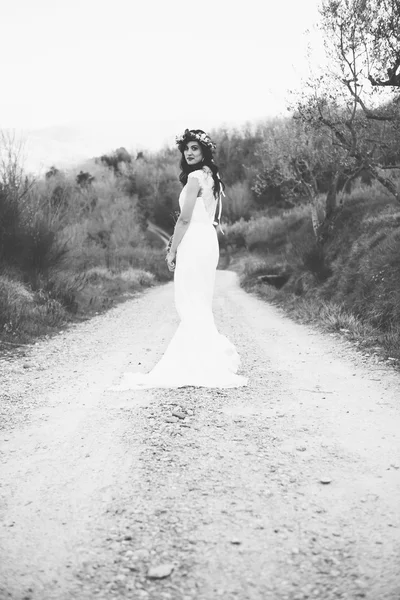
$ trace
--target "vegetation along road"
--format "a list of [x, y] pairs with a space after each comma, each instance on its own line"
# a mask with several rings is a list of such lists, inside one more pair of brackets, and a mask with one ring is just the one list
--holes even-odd
[[153, 289], [48, 340], [42, 341], [1, 362], [0, 394], [2, 415], [1, 452], [0, 598], [18, 600], [121, 598], [161, 600], [298, 600], [306, 598], [392, 600], [400, 599], [399, 559], [400, 555], [400, 374], [363, 357], [347, 341], [292, 322], [278, 310], [241, 291], [232, 272], [218, 272], [215, 312], [219, 328], [236, 343], [243, 357], [243, 371], [249, 375], [250, 387], [234, 390], [186, 389], [115, 393], [109, 390], [124, 370], [149, 369], [161, 355], [176, 326], [171, 283]]

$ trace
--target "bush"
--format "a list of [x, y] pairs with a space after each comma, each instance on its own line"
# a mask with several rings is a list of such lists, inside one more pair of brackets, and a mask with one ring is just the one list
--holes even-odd
[[241, 263], [241, 269], [240, 278], [243, 285], [250, 285], [255, 282], [263, 280], [265, 275], [284, 275], [289, 277], [291, 272], [291, 267], [284, 257], [280, 260], [272, 256], [262, 256], [255, 254], [250, 254], [243, 259]]
[[112, 306], [115, 301], [119, 301], [128, 295], [155, 284], [155, 276], [151, 273], [138, 269], [129, 268], [120, 272], [115, 272], [103, 267], [93, 267], [86, 274], [86, 286], [79, 292], [77, 297], [80, 309], [83, 312], [104, 310]]
[[25, 285], [21, 282], [13, 280], [5, 275], [0, 275], [0, 334], [3, 339], [18, 336], [18, 340], [21, 336], [25, 339], [32, 337], [47, 331], [49, 327], [56, 326], [65, 321], [66, 317], [65, 311], [61, 304], [56, 300], [51, 298], [43, 291], [34, 293]]
[[[307, 207], [297, 208], [272, 218], [266, 216], [246, 222], [240, 221], [227, 228], [227, 235], [233, 239], [241, 236], [246, 246], [253, 251], [241, 260], [240, 266], [242, 283], [259, 291], [270, 300], [284, 304], [292, 314], [306, 320], [311, 319], [311, 314], [329, 330], [345, 329], [357, 338], [365, 338], [376, 344], [382, 343], [391, 356], [400, 356], [400, 211], [397, 203], [374, 186], [368, 187], [358, 185], [345, 199], [345, 204], [337, 214], [329, 240], [322, 247], [316, 243]], [[263, 274], [274, 273], [290, 274], [290, 279], [278, 293], [262, 283], [267, 280]]]
[[253, 252], [274, 253], [277, 249], [283, 252], [290, 246], [291, 235], [303, 227], [305, 223], [311, 222], [310, 209], [308, 205], [301, 205], [289, 211], [281, 211], [278, 215], [272, 216], [266, 213], [259, 213], [255, 215], [248, 221], [242, 219], [233, 224], [226, 227], [227, 243], [237, 247], [245, 246], [249, 251]]
[[[123, 149], [119, 149], [106, 160], [97, 162], [90, 161], [68, 174], [52, 167], [41, 181], [28, 181], [14, 163], [6, 166], [6, 173], [0, 173], [0, 271], [2, 279], [0, 293], [0, 330], [2, 337], [16, 336], [12, 340], [22, 341], [44, 332], [70, 319], [72, 314], [102, 310], [130, 293], [171, 278], [164, 259], [164, 248], [152, 248], [139, 222], [136, 175], [131, 157]], [[165, 185], [160, 191], [158, 202], [161, 207], [162, 195], [166, 190]], [[164, 179], [167, 187], [171, 178], [169, 173]]]
[[55, 209], [37, 193], [37, 189], [32, 182], [31, 186], [26, 184], [23, 189], [0, 186], [0, 220], [2, 224], [0, 228], [0, 266], [3, 270], [7, 268], [12, 268], [23, 274], [25, 279], [31, 282], [34, 286], [39, 273], [47, 272], [51, 269], [61, 264], [67, 252], [67, 248], [57, 240], [57, 234], [60, 224], [59, 218], [55, 216]]
[[135, 287], [147, 287], [153, 285], [155, 282], [155, 278], [154, 274], [143, 270], [130, 268], [121, 272], [113, 272], [106, 268], [102, 267], [95, 267], [86, 272], [86, 282], [93, 284], [97, 284], [105, 281], [110, 282], [119, 280]]
[[248, 182], [244, 181], [239, 181], [230, 186], [227, 186], [225, 190], [226, 198], [223, 198], [223, 217], [231, 223], [239, 220], [240, 219], [245, 219], [249, 218], [253, 202], [252, 194]]
[[315, 278], [316, 282], [321, 283], [327, 280], [332, 274], [332, 270], [327, 259], [325, 247], [317, 241], [312, 226], [311, 219], [307, 214], [307, 218], [298, 223], [288, 234], [288, 243], [286, 247], [286, 257], [289, 263], [293, 266], [293, 270], [300, 275], [304, 273], [309, 273]]
[[130, 258], [130, 265], [134, 268], [143, 270], [147, 272], [153, 273], [157, 280], [162, 282], [165, 281], [169, 281], [172, 279], [172, 275], [168, 270], [165, 260], [165, 253], [163, 250], [146, 247], [136, 247]]
[[5, 329], [8, 331], [14, 329], [15, 325], [20, 319], [21, 315], [29, 311], [34, 303], [34, 294], [21, 282], [13, 280], [4, 275], [0, 275], [0, 329]]
[[369, 226], [374, 230], [377, 224], [375, 219], [363, 223], [367, 229], [357, 240], [353, 241], [350, 248], [343, 248], [343, 253], [347, 258], [346, 262], [338, 254], [334, 275], [321, 290], [324, 297], [329, 296], [342, 303], [360, 317], [367, 320], [373, 325], [385, 330], [389, 329], [400, 320], [400, 214], [394, 214], [389, 225], [386, 215], [383, 219], [380, 231], [374, 232], [369, 230]]
[[77, 295], [85, 286], [87, 282], [87, 277], [85, 273], [71, 271], [69, 270], [56, 270], [48, 274], [47, 278], [42, 280], [40, 288], [48, 294], [49, 298], [53, 299], [60, 303], [67, 310], [72, 313], [76, 313], [78, 309]]
[[230, 225], [223, 224], [223, 228], [224, 232], [223, 243], [224, 246], [231, 246], [232, 249], [246, 248], [246, 242], [247, 222], [242, 219]]

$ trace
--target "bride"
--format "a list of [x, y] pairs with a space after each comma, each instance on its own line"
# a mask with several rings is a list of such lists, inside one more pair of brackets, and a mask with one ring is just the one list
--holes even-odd
[[[221, 213], [223, 185], [218, 173], [218, 169], [213, 159], [214, 143], [203, 130], [185, 130], [183, 135], [175, 139], [182, 156], [180, 164], [181, 170], [179, 178], [183, 186], [179, 199], [181, 213], [175, 227], [174, 233], [166, 259], [169, 270], [174, 272], [174, 292], [176, 309], [180, 318], [180, 323], [162, 358], [149, 373], [125, 373], [121, 382], [114, 390], [153, 388], [176, 388], [186, 386], [195, 386], [215, 388], [227, 388], [247, 385], [247, 378], [237, 374], [240, 358], [233, 344], [224, 336], [219, 333], [214, 322], [212, 303], [215, 277], [219, 256], [218, 240], [215, 225], [219, 224]], [[215, 220], [218, 203], [219, 207], [217, 222]]]

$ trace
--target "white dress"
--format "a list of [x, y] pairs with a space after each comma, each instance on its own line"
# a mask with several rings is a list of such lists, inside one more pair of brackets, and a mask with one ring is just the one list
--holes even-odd
[[[117, 390], [152, 388], [173, 388], [187, 386], [197, 386], [215, 388], [227, 388], [247, 385], [247, 378], [237, 374], [240, 358], [233, 344], [224, 336], [219, 333], [215, 325], [212, 308], [215, 275], [219, 257], [219, 248], [216, 230], [213, 224], [217, 205], [212, 188], [214, 183], [211, 171], [207, 166], [202, 169], [191, 172], [188, 177], [198, 179], [200, 187], [199, 192], [188, 228], [177, 250], [176, 265], [174, 273], [174, 287], [175, 305], [180, 319], [180, 323], [163, 356], [149, 373], [125, 373], [120, 384], [112, 389]], [[179, 203], [181, 210], [185, 201], [186, 185], [180, 194]]]

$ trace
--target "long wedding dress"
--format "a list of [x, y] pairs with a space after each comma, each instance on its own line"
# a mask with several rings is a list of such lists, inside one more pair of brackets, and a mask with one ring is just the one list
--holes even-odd
[[[189, 173], [189, 178], [198, 178], [200, 189], [188, 228], [177, 250], [176, 265], [174, 276], [174, 287], [175, 305], [180, 319], [180, 323], [163, 356], [149, 373], [125, 373], [120, 384], [112, 389], [119, 390], [154, 388], [174, 388], [186, 386], [196, 386], [216, 388], [227, 388], [247, 385], [247, 378], [237, 374], [240, 358], [233, 344], [224, 336], [219, 333], [214, 322], [212, 302], [216, 269], [219, 257], [219, 247], [216, 231], [213, 224], [218, 200], [214, 197], [212, 172], [207, 166]], [[186, 185], [182, 190], [179, 199], [180, 209], [185, 203]]]

